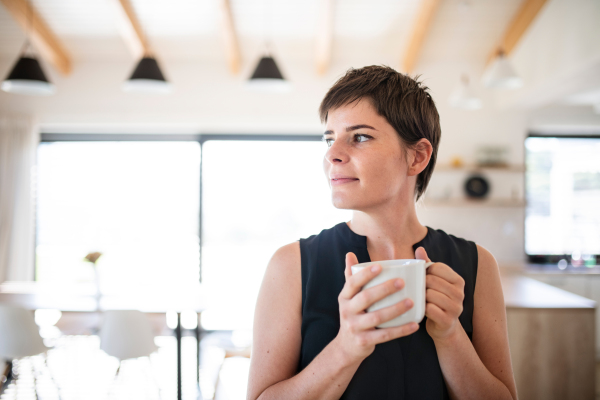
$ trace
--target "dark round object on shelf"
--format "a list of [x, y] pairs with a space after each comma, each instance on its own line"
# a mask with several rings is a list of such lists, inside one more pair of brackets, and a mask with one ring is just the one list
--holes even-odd
[[468, 178], [465, 183], [465, 191], [468, 197], [475, 198], [484, 198], [488, 194], [490, 186], [487, 180], [483, 177], [479, 175], [473, 175]]

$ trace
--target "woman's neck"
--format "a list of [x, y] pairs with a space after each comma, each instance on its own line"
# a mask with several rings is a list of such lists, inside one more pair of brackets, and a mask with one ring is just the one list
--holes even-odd
[[382, 205], [373, 210], [363, 211], [353, 211], [352, 219], [348, 224], [351, 230], [358, 234], [367, 237], [367, 246], [371, 260], [375, 261], [387, 259], [397, 259], [414, 258], [413, 244], [422, 240], [427, 235], [427, 228], [420, 223], [416, 214], [415, 204], [412, 200]]

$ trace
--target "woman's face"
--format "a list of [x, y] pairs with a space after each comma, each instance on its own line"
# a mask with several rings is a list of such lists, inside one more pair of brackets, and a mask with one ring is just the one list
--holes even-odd
[[323, 161], [324, 171], [331, 189], [333, 205], [337, 208], [365, 211], [397, 200], [402, 196], [407, 196], [412, 200], [416, 176], [408, 176], [409, 169], [404, 156], [400, 137], [384, 117], [378, 114], [368, 99], [361, 100], [329, 111], [324, 138], [329, 147]]

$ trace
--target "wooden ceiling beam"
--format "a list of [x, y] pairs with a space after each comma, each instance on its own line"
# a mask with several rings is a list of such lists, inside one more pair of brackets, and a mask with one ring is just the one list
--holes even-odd
[[508, 56], [514, 49], [535, 18], [543, 7], [547, 0], [524, 0], [519, 9], [511, 21], [501, 40], [494, 48], [488, 57], [486, 64], [488, 64], [501, 52]]
[[422, 0], [410, 38], [407, 48], [402, 61], [402, 68], [405, 73], [412, 73], [417, 62], [426, 36], [431, 26], [432, 21], [439, 7], [441, 0]]
[[238, 40], [235, 28], [230, 2], [229, 0], [220, 0], [221, 18], [221, 26], [228, 64], [230, 72], [235, 75], [239, 72], [241, 64], [241, 58]]
[[332, 56], [333, 34], [335, 0], [321, 0], [321, 8], [318, 26], [318, 31], [316, 39], [316, 67], [318, 75], [323, 75], [328, 71]]
[[151, 53], [144, 32], [140, 23], [136, 16], [135, 11], [129, 0], [111, 0], [116, 16], [117, 26], [123, 40], [134, 58], [138, 59]]
[[72, 63], [70, 58], [64, 47], [39, 14], [32, 5], [25, 0], [0, 0], [7, 10], [29, 38], [34, 47], [45, 61], [49, 63], [61, 73], [68, 76], [72, 69]]

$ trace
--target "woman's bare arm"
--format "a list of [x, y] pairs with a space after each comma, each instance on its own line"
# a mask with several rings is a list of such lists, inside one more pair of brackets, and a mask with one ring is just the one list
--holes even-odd
[[450, 393], [450, 397], [454, 399], [517, 399], [516, 387], [512, 370], [508, 341], [505, 307], [497, 262], [488, 250], [478, 245], [478, 271], [474, 296], [473, 329], [473, 339], [472, 344], [461, 325], [457, 334], [445, 340], [436, 341], [435, 343], [443, 374]]
[[299, 374], [295, 376], [300, 356], [302, 311], [300, 252], [299, 242], [294, 242], [279, 249], [271, 259], [265, 273], [257, 301], [254, 320], [253, 346], [247, 400], [286, 399], [339, 399], [343, 393], [360, 363], [349, 364], [333, 341]]
[[414, 323], [391, 328], [378, 329], [374, 327], [407, 311], [413, 306], [402, 302], [370, 313], [364, 312], [371, 304], [404, 287], [404, 282], [391, 280], [361, 292], [361, 288], [382, 270], [380, 266], [352, 275], [350, 266], [359, 263], [353, 253], [347, 253], [345, 274], [346, 282], [338, 298], [340, 305], [340, 333], [299, 373], [295, 375], [300, 356], [302, 311], [301, 266], [299, 241], [280, 248], [269, 262], [260, 290], [255, 311], [253, 348], [247, 396], [247, 400], [286, 399], [337, 399], [341, 397], [362, 361], [373, 352], [376, 344], [414, 333], [419, 327]]

